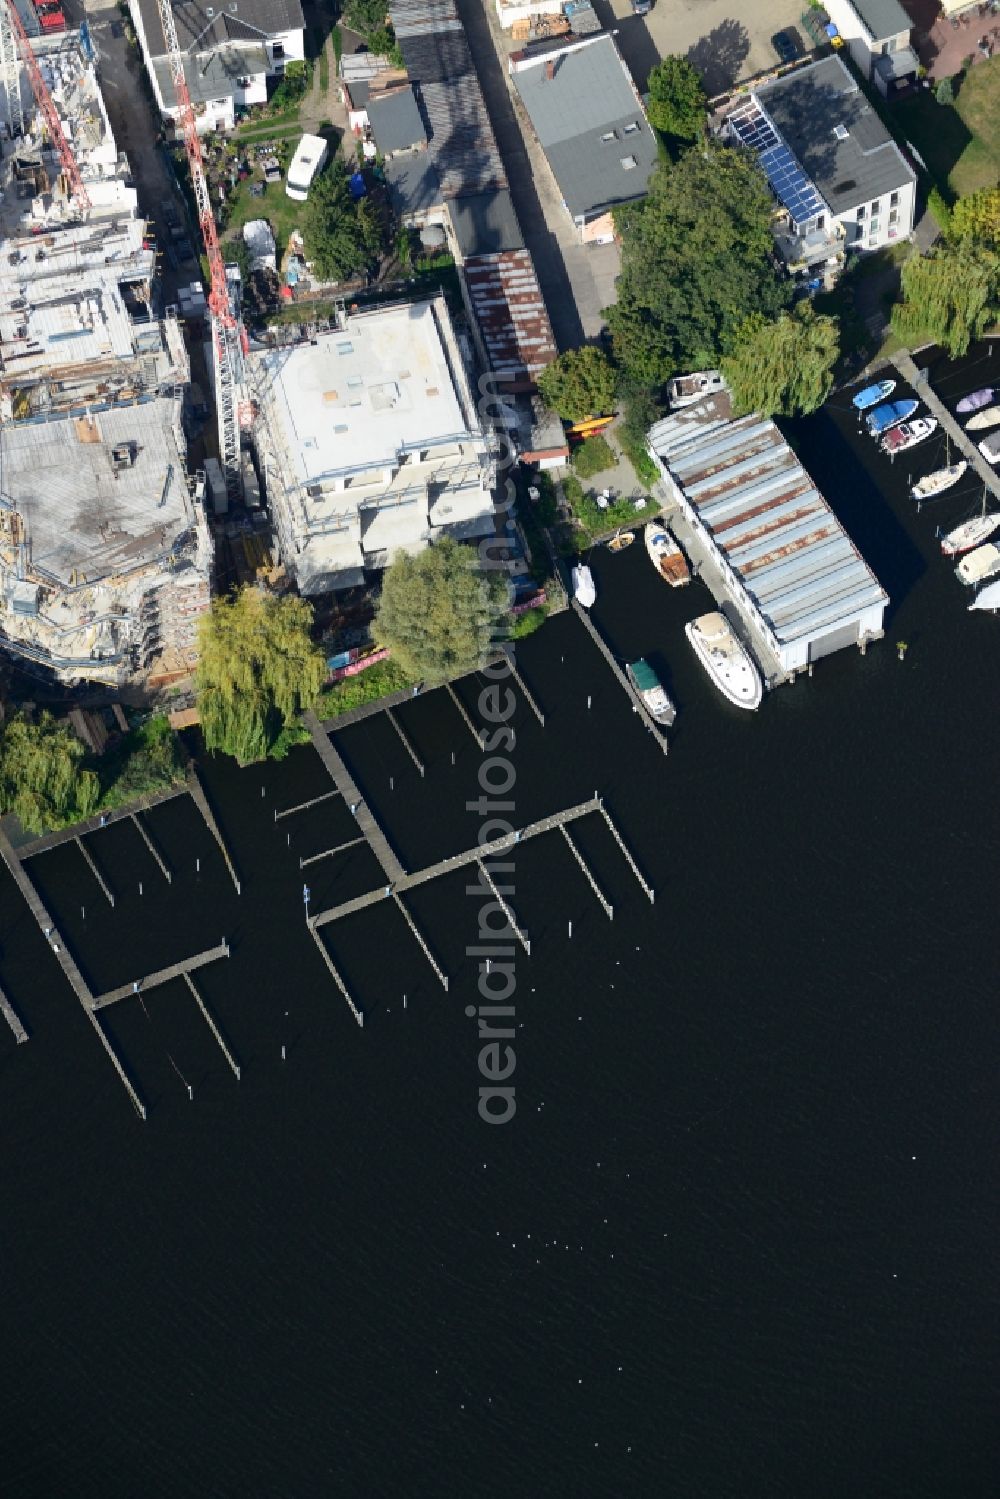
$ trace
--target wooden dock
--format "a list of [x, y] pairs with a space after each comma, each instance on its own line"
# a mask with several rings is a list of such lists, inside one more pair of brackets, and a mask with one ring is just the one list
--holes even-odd
[[281, 810], [274, 810], [274, 823], [285, 818], [308, 810], [315, 806], [332, 799], [341, 794], [336, 788], [309, 799], [306, 801]]
[[138, 812], [145, 811], [188, 793], [188, 785], [186, 781], [159, 792], [140, 797], [117, 809], [100, 814], [68, 827], [41, 836], [19, 846], [18, 855], [22, 861], [117, 822], [131, 818]]
[[228, 958], [230, 954], [229, 944], [224, 940], [216, 946], [118, 987], [92, 999], [90, 1006], [95, 1012], [119, 1001], [167, 983], [176, 978], [184, 978], [192, 972], [222, 958]]
[[383, 886], [326, 911], [309, 916], [309, 925], [316, 929], [386, 898], [387, 894], [399, 894], [471, 864], [479, 864], [500, 853], [506, 852], [525, 842], [602, 808], [601, 800], [597, 797], [539, 820], [522, 829], [443, 859], [423, 869], [404, 874], [387, 889]]
[[511, 674], [526, 702], [543, 728], [545, 725], [545, 715], [528, 686], [516, 665], [513, 650], [508, 647], [503, 653], [508, 662]]
[[186, 983], [196, 1003], [237, 1080], [240, 1080], [241, 1073], [239, 1066], [236, 1062], [204, 1000], [191, 977], [189, 968], [183, 974]]
[[1000, 474], [986, 460], [979, 451], [974, 440], [968, 435], [931, 387], [926, 372], [919, 369], [908, 351], [902, 350], [890, 356], [890, 361], [929, 409], [951, 441], [974, 470], [996, 499], [1000, 500]]
[[425, 774], [425, 768], [418, 755], [412, 743], [391, 707], [387, 707], [385, 711], [389, 722], [422, 778]]
[[15, 1038], [18, 1045], [26, 1043], [29, 1038], [28, 1032], [6, 994], [0, 988], [0, 1013], [6, 1021]]
[[317, 751], [331, 777], [356, 819], [361, 830], [389, 880], [394, 885], [405, 878], [405, 870], [360, 792], [347, 767], [313, 711], [309, 710], [302, 718], [310, 733]]
[[137, 813], [131, 813], [131, 819], [135, 827], [168, 884], [172, 882], [172, 874], [148, 831]]
[[571, 603], [573, 609], [605, 659], [619, 683], [628, 696], [641, 721], [649, 731], [664, 755], [669, 754], [669, 745], [667, 737], [651, 717], [643, 701], [635, 691], [627, 676], [594, 624], [587, 610], [574, 598]]
[[445, 684], [447, 693], [458, 711], [464, 723], [481, 751], [483, 748], [483, 735], [474, 723], [471, 717], [454, 688], [451, 682]]
[[13, 848], [5, 832], [0, 827], [0, 854], [16, 882], [27, 905], [59, 963], [78, 1000], [88, 1013], [92, 1010], [93, 996], [81, 973], [60, 934], [56, 930], [54, 921], [45, 907], [18, 854]]
[[195, 767], [192, 764], [189, 774], [189, 787], [190, 793], [208, 828], [219, 847], [235, 887], [237, 894], [241, 894], [241, 888], [230, 853], [209, 804]]
[[102, 893], [113, 908], [115, 904], [115, 899], [113, 894], [100, 872], [89, 850], [78, 835], [74, 842], [91, 872]]

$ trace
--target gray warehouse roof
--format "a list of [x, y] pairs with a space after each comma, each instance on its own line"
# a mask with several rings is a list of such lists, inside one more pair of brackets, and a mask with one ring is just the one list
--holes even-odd
[[493, 254], [522, 248], [524, 244], [510, 195], [506, 189], [452, 199], [450, 206], [452, 225], [464, 259], [475, 256]]
[[875, 604], [889, 602], [881, 586], [773, 422], [754, 414], [731, 421], [729, 396], [714, 396], [659, 421], [649, 432], [647, 442], [712, 537], [747, 595], [753, 600], [779, 645], [824, 633]]
[[839, 57], [830, 57], [810, 66], [793, 72], [753, 91], [781, 136], [835, 215], [914, 181], [913, 172]]
[[612, 37], [604, 33], [517, 67], [513, 78], [570, 214], [586, 218], [644, 196], [658, 157], [656, 141]]
[[389, 156], [427, 142], [427, 131], [420, 114], [412, 87], [407, 87], [369, 99], [366, 108], [375, 143], [382, 155]]
[[394, 212], [400, 217], [417, 216], [441, 205], [444, 199], [439, 178], [431, 155], [426, 152], [413, 155], [402, 155], [386, 163], [385, 170], [387, 187]]
[[850, 0], [852, 7], [875, 40], [891, 37], [903, 32], [910, 32], [913, 23], [898, 0]]

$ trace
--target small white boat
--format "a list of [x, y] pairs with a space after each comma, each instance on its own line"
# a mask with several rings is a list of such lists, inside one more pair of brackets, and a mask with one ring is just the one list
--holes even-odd
[[911, 489], [911, 497], [918, 501], [931, 499], [953, 487], [963, 476], [968, 468], [968, 462], [963, 460], [937, 470], [921, 478]]
[[676, 708], [654, 672], [643, 657], [636, 661], [626, 665], [626, 674], [653, 719], [664, 729], [672, 726], [676, 717]]
[[582, 564], [572, 567], [572, 583], [574, 596], [584, 608], [590, 609], [596, 600], [596, 588], [591, 570], [588, 566]]
[[972, 602], [968, 605], [969, 610], [980, 610], [996, 612], [1000, 609], [1000, 579], [981, 589]]
[[681, 586], [690, 581], [690, 570], [683, 553], [666, 525], [658, 521], [647, 523], [644, 529], [644, 538], [647, 552], [659, 575], [673, 587]]
[[977, 444], [980, 453], [992, 464], [996, 465], [1000, 460], [1000, 433], [994, 433]]
[[676, 377], [667, 383], [667, 395], [671, 409], [675, 410], [690, 405], [706, 396], [719, 393], [727, 389], [724, 378], [719, 370], [709, 370]]
[[966, 584], [972, 584], [980, 582], [1000, 571], [1000, 547], [993, 543], [987, 543], [968, 553], [957, 565], [955, 571], [959, 580]]
[[754, 662], [726, 618], [720, 612], [714, 611], [697, 618], [685, 625], [685, 633], [701, 663], [716, 686], [735, 706], [750, 710], [758, 709], [762, 700], [763, 684]]
[[880, 442], [881, 450], [889, 455], [894, 456], [909, 449], [930, 437], [939, 425], [936, 418], [918, 418], [908, 422], [901, 423], [885, 433]]
[[973, 549], [983, 543], [1000, 528], [1000, 511], [977, 516], [958, 525], [941, 538], [941, 551], [946, 556], [956, 556]]
[[957, 403], [956, 412], [960, 414], [977, 411], [990, 404], [994, 395], [994, 388], [988, 387], [972, 392]]
[[966, 430], [970, 432], [989, 429], [1000, 424], [1000, 405], [993, 405], [974, 415], [966, 424]]

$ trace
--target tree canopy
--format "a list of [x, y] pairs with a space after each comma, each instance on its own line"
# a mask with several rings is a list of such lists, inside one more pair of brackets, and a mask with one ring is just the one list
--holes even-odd
[[700, 75], [687, 59], [677, 56], [668, 56], [649, 73], [647, 114], [652, 125], [664, 133], [684, 141], [695, 141], [703, 131], [706, 119], [706, 99]]
[[378, 255], [381, 243], [382, 227], [376, 211], [366, 198], [354, 203], [350, 194], [346, 169], [342, 158], [334, 159], [312, 184], [303, 213], [304, 236], [307, 254], [321, 279], [337, 281], [346, 279], [365, 268]]
[[952, 207], [948, 229], [949, 238], [954, 240], [971, 239], [993, 246], [1000, 245], [1000, 187], [993, 186], [959, 198]]
[[617, 377], [613, 366], [605, 354], [596, 347], [590, 346], [562, 354], [545, 368], [538, 380], [538, 388], [546, 404], [566, 421], [577, 422], [589, 416], [605, 415], [613, 411]]
[[92, 771], [82, 768], [87, 750], [65, 721], [59, 721], [44, 711], [36, 722], [22, 714], [7, 722], [0, 736], [0, 810], [14, 812], [25, 830], [36, 834], [87, 817], [97, 806], [100, 794], [99, 778]]
[[232, 755], [243, 763], [262, 758], [274, 749], [282, 730], [317, 696], [327, 672], [322, 651], [311, 639], [312, 609], [307, 601], [296, 596], [275, 597], [248, 585], [232, 596], [214, 599], [210, 612], [199, 622], [198, 706], [206, 747]]
[[755, 315], [736, 333], [732, 352], [722, 360], [721, 367], [731, 391], [735, 413], [742, 414], [753, 411], [766, 415], [798, 415], [811, 412], [823, 404], [833, 386], [833, 369], [839, 354], [839, 325], [835, 318], [817, 315], [810, 303], [804, 302], [791, 313], [782, 313], [774, 322]]
[[913, 256], [904, 264], [901, 275], [903, 300], [893, 309], [892, 323], [895, 333], [908, 344], [927, 337], [941, 344], [953, 358], [964, 355], [973, 339], [981, 336], [996, 319], [1000, 310], [1000, 252], [988, 246], [963, 238], [957, 243], [940, 246], [926, 256]]
[[389, 647], [403, 669], [414, 678], [433, 685], [479, 668], [504, 631], [502, 622], [507, 612], [507, 580], [501, 572], [482, 572], [476, 552], [446, 536], [430, 548], [414, 556], [400, 552], [386, 571], [374, 631], [377, 641]]
[[788, 303], [791, 286], [774, 271], [771, 226], [773, 199], [763, 173], [750, 153], [709, 141], [684, 153], [673, 167], [660, 166], [651, 178], [650, 193], [641, 208], [621, 215], [622, 271], [618, 281], [618, 303], [606, 312], [617, 356], [631, 383], [656, 388], [676, 373], [713, 366], [732, 343], [736, 330], [753, 314], [772, 319]]

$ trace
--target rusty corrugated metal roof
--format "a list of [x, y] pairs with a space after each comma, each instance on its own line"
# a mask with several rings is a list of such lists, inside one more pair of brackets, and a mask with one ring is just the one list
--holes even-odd
[[534, 383], [540, 373], [556, 356], [557, 351], [549, 320], [530, 255], [524, 248], [495, 255], [473, 257], [465, 263], [463, 270], [470, 298], [490, 361], [497, 374], [522, 386]]

